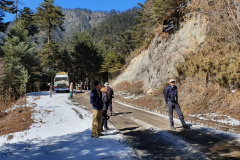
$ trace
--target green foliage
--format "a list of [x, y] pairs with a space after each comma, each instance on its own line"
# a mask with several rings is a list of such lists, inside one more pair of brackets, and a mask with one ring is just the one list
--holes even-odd
[[18, 20], [22, 22], [25, 27], [26, 30], [27, 28], [29, 35], [33, 35], [37, 33], [38, 33], [38, 27], [34, 24], [36, 23], [35, 19], [35, 15], [34, 11], [33, 11], [29, 8], [28, 7], [24, 7], [24, 9], [20, 10], [19, 18]]
[[3, 12], [13, 13], [15, 12], [14, 1], [8, 0], [0, 0], [0, 31], [3, 32], [7, 29], [6, 28], [9, 23], [5, 23], [3, 22], [5, 15], [5, 13]]
[[102, 23], [98, 26], [89, 30], [89, 34], [93, 37], [94, 42], [97, 43], [98, 47], [98, 51], [102, 56], [103, 60], [101, 63], [101, 73], [105, 73], [110, 77], [116, 76], [122, 68], [125, 63], [125, 59], [135, 48], [133, 41], [132, 27], [136, 25], [135, 17], [137, 16], [137, 12], [140, 8], [134, 8], [123, 12], [111, 11], [109, 17]]
[[61, 7], [56, 6], [52, 5], [54, 4], [54, 0], [44, 0], [37, 9], [36, 18], [37, 26], [38, 26], [40, 30], [45, 31], [48, 37], [48, 43], [50, 43], [50, 41], [52, 38], [51, 33], [53, 29], [55, 29], [59, 28], [63, 31], [62, 25], [64, 21], [64, 16], [62, 12]]
[[137, 16], [137, 12], [138, 8], [132, 8], [134, 9], [130, 9], [124, 12], [118, 12], [114, 11], [110, 12], [110, 16], [102, 23], [100, 25], [89, 30], [89, 34], [93, 37], [93, 41], [96, 43], [100, 41], [106, 37], [108, 37], [113, 44], [118, 38], [121, 34], [132, 29], [130, 28], [136, 25], [136, 21], [133, 18]]
[[41, 50], [39, 55], [41, 62], [42, 66], [46, 66], [48, 68], [53, 69], [57, 67], [59, 62], [60, 60], [61, 62], [61, 55], [59, 50], [59, 46], [58, 43], [57, 43], [52, 40], [50, 40], [49, 43], [45, 43], [43, 46], [42, 50]]
[[119, 72], [122, 69], [123, 63], [125, 59], [120, 55], [113, 50], [109, 50], [107, 53], [101, 66], [102, 67], [101, 72], [107, 72], [111, 74], [111, 75], [115, 75], [114, 74]]
[[1, 47], [3, 54], [3, 61], [4, 65], [3, 69], [4, 71], [3, 75], [1, 79], [1, 86], [3, 89], [16, 91], [16, 89], [20, 87], [22, 84], [24, 80], [21, 79], [26, 75], [24, 74], [28, 71], [30, 75], [34, 75], [35, 68], [38, 64], [38, 60], [36, 59], [36, 55], [35, 48], [34, 44], [30, 42], [32, 38], [28, 36], [28, 32], [24, 28], [23, 24], [21, 23], [16, 23], [14, 27], [10, 30], [5, 39], [4, 42], [3, 46]]
[[175, 19], [180, 18], [181, 7], [180, 6], [185, 4], [186, 2], [186, 0], [157, 0], [153, 0], [154, 7], [153, 11], [154, 13], [154, 17], [161, 21], [165, 20], [166, 18], [169, 19]]
[[141, 8], [138, 12], [138, 16], [134, 19], [137, 21], [137, 25], [133, 27], [133, 38], [134, 36], [133, 42], [137, 48], [143, 48], [148, 46], [152, 39], [154, 35], [154, 29], [156, 22], [156, 21], [153, 16], [153, 2], [149, 0], [144, 3], [146, 4], [138, 4]]
[[[72, 78], [76, 80], [79, 78], [82, 82], [86, 77], [90, 78], [91, 76], [95, 77], [98, 76], [99, 70], [100, 70], [100, 66], [102, 59], [101, 55], [97, 47], [93, 42], [92, 39], [88, 33], [84, 32], [79, 32], [74, 35], [70, 44], [71, 44], [70, 52], [71, 54], [71, 58], [69, 66], [71, 66], [70, 71], [70, 72], [76, 76]], [[80, 77], [75, 77], [78, 76]]]

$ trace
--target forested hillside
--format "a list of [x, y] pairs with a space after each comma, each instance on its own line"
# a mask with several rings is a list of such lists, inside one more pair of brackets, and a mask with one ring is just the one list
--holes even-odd
[[[7, 12], [16, 14], [15, 21], [10, 24], [2, 22], [1, 31], [5, 31], [2, 34], [2, 41], [0, 53], [1, 58], [0, 62], [3, 66], [1, 69], [0, 91], [2, 96], [1, 102], [6, 105], [22, 96], [27, 92], [48, 89], [47, 83], [53, 82], [54, 75], [60, 71], [64, 71], [68, 72], [72, 82], [84, 82], [84, 84], [91, 84], [96, 79], [106, 81], [119, 73], [125, 63], [125, 58], [136, 48], [132, 42], [132, 27], [136, 25], [135, 17], [138, 15], [137, 12], [140, 8], [135, 8], [120, 12], [115, 10], [108, 12], [102, 11], [96, 12], [86, 9], [63, 9], [62, 7], [54, 5], [54, 0], [44, 0], [34, 11], [30, 8], [23, 8], [21, 11], [14, 7], [17, 2], [9, 0], [0, 2], [2, 12]], [[6, 97], [9, 101], [2, 101]]]

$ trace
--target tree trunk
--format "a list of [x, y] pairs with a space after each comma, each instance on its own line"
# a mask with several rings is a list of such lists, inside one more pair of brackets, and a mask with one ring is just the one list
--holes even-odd
[[18, 17], [18, 0], [15, 1], [16, 5], [16, 11], [15, 20], [17, 23]]
[[26, 108], [26, 97], [27, 99], [26, 94], [26, 83], [24, 87], [25, 89], [25, 110]]

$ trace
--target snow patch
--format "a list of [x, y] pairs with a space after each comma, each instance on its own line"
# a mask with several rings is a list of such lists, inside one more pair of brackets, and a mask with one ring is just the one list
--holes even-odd
[[135, 155], [133, 149], [128, 146], [122, 134], [113, 126], [109, 125], [112, 129], [103, 133], [107, 134], [99, 138], [91, 138], [92, 114], [72, 102], [68, 99], [69, 95], [64, 93], [54, 94], [52, 98], [49, 97], [49, 92], [36, 92], [34, 93], [29, 93], [27, 98], [28, 106], [32, 106], [35, 111], [32, 117], [35, 123], [33, 123], [29, 130], [21, 132], [12, 133], [13, 137], [12, 139], [8, 140], [8, 135], [0, 136], [0, 155], [2, 159], [14, 160], [16, 159], [21, 160], [38, 160], [47, 159], [51, 160], [68, 159], [128, 159], [126, 160], [134, 159]]

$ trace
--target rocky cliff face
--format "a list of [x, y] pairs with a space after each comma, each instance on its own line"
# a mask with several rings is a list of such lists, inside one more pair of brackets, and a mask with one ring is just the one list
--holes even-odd
[[81, 31], [89, 29], [97, 26], [101, 23], [107, 18], [109, 14], [105, 12], [93, 12], [89, 10], [85, 9], [71, 9], [67, 10], [64, 10], [63, 13], [65, 16], [63, 27], [65, 30], [64, 32], [60, 32], [58, 29], [54, 34], [56, 36], [54, 36], [56, 40], [59, 40], [65, 37], [69, 37], [75, 33], [77, 31]]
[[155, 37], [147, 50], [142, 51], [138, 56], [132, 59], [130, 63], [123, 73], [113, 81], [113, 86], [114, 86], [122, 82], [127, 81], [133, 84], [137, 82], [143, 82], [145, 92], [151, 88], [155, 89], [159, 88], [164, 84], [171, 78], [176, 77], [178, 73], [177, 72], [176, 67], [179, 63], [184, 62], [184, 56], [189, 53], [194, 53], [198, 47], [202, 45], [204, 42], [206, 35], [207, 18], [202, 15], [198, 14], [189, 14], [185, 16], [185, 21], [181, 25], [181, 29], [174, 34], [170, 35], [167, 39], [163, 39], [161, 34], [157, 33]]

